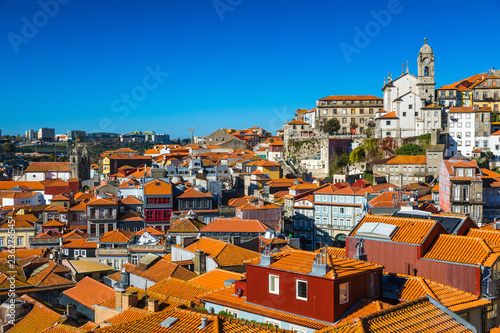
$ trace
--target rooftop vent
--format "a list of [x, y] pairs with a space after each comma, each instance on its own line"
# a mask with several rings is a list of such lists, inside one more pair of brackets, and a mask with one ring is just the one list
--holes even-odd
[[172, 327], [179, 319], [174, 317], [168, 317], [159, 324], [159, 326], [163, 327], [168, 328]]
[[207, 325], [208, 321], [207, 317], [202, 317], [201, 320], [201, 325], [196, 328], [200, 329], [205, 329]]

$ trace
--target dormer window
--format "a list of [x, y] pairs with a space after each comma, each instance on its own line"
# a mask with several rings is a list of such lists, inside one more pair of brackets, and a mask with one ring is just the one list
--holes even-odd
[[307, 281], [297, 280], [296, 281], [296, 298], [300, 300], [306, 300], [307, 302]]
[[275, 275], [269, 275], [269, 293], [275, 294], [279, 295], [279, 276]]

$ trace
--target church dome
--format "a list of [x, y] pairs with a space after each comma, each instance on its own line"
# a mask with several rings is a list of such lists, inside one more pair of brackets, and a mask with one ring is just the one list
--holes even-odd
[[431, 47], [427, 44], [427, 38], [425, 38], [425, 44], [421, 47], [420, 52], [421, 53], [433, 53], [433, 51]]

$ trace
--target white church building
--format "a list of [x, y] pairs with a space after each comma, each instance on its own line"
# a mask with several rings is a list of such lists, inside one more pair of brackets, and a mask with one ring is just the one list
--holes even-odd
[[434, 65], [435, 60], [433, 51], [425, 39], [425, 43], [421, 48], [417, 59], [418, 69], [418, 76], [416, 77], [409, 73], [408, 62], [405, 73], [403, 68], [401, 75], [397, 78], [393, 80], [389, 73], [387, 80], [384, 79], [383, 95], [384, 105], [384, 112], [380, 112], [375, 120], [376, 124], [375, 135], [378, 138], [393, 137], [409, 137], [429, 133], [432, 129], [441, 129], [441, 120], [436, 122], [434, 116], [434, 112], [432, 112], [432, 119], [428, 119], [430, 112], [424, 112], [423, 108], [430, 105], [434, 97], [435, 86]]

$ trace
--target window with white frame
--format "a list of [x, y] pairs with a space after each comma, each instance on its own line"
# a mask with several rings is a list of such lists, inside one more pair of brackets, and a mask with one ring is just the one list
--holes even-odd
[[86, 257], [86, 250], [81, 249], [83, 250], [81, 250], [81, 255], [82, 257]]
[[277, 321], [278, 320], [266, 318], [265, 321], [265, 323], [270, 324], [276, 327], [281, 328], [281, 322]]
[[347, 282], [348, 283], [343, 283], [339, 285], [339, 304], [343, 304], [349, 302], [349, 283]]
[[80, 250], [76, 249], [74, 251], [74, 257], [76, 257], [80, 255]]
[[23, 237], [17, 237], [17, 246], [22, 246], [23, 244]]
[[290, 325], [290, 329], [292, 332], [299, 333], [307, 333], [308, 329], [305, 327], [295, 325], [291, 324]]
[[308, 285], [307, 281], [300, 280], [296, 280], [296, 298], [300, 300], [307, 300], [308, 294]]
[[0, 246], [5, 246], [5, 239], [6, 238], [2, 237], [0, 239]]
[[62, 251], [63, 255], [64, 255], [68, 256], [69, 254], [69, 249], [67, 248], [63, 248]]
[[269, 293], [275, 294], [279, 295], [279, 276], [275, 275], [269, 275]]
[[229, 314], [233, 316], [233, 318], [237, 319], [238, 317], [239, 311], [234, 309], [229, 308], [225, 308], [224, 311]]

